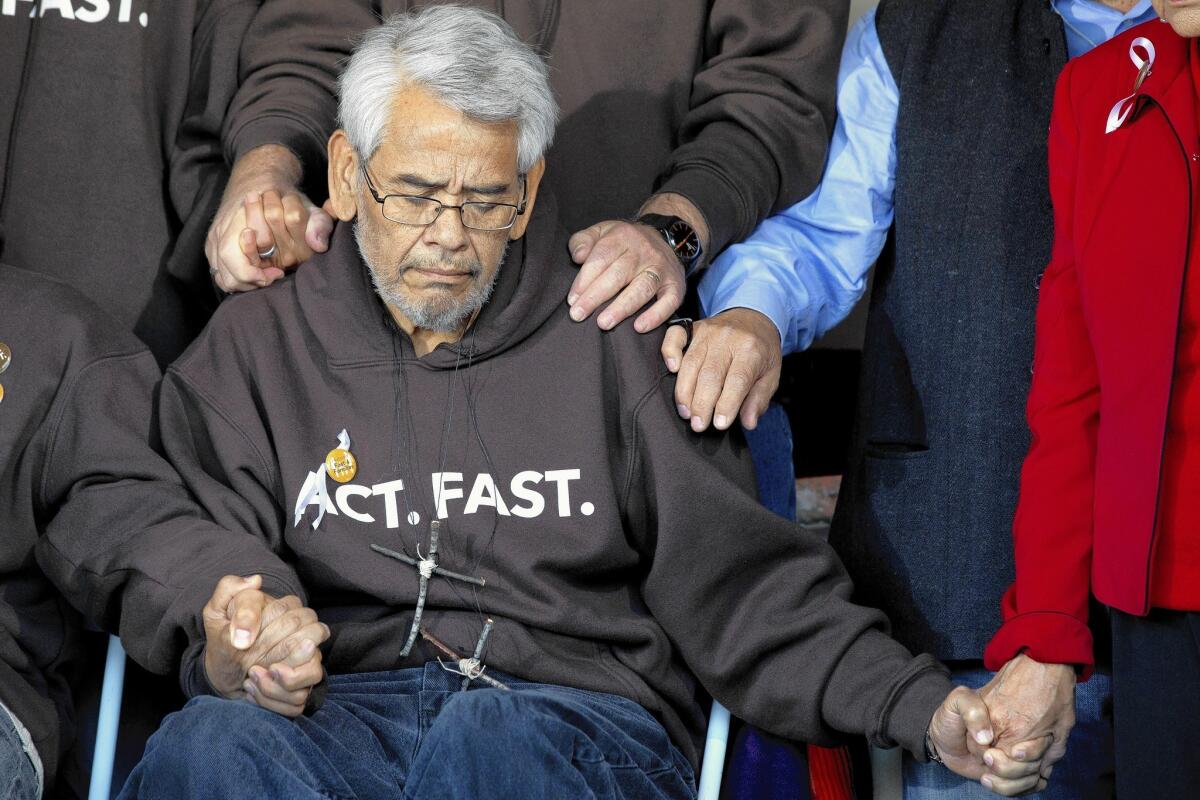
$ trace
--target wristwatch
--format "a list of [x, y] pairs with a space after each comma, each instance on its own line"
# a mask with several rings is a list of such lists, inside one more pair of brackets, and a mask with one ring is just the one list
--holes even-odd
[[931, 731], [928, 728], [925, 735], [925, 754], [928, 761], [938, 763], [945, 764], [939, 753], [932, 739]]
[[686, 221], [679, 217], [649, 213], [637, 218], [637, 223], [646, 225], [658, 231], [674, 252], [684, 268], [686, 274], [690, 275], [699, 264], [703, 256], [703, 248], [696, 232]]

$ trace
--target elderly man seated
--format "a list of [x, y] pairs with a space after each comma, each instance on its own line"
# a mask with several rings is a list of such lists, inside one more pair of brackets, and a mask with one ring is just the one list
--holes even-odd
[[[214, 522], [190, 540], [189, 584], [150, 630], [121, 632], [180, 648], [189, 705], [163, 722], [122, 797], [382, 798], [692, 797], [707, 692], [747, 720], [783, 737], [821, 741], [839, 732], [861, 734], [1017, 791], [1038, 783], [1035, 744], [1020, 762], [985, 746], [994, 734], [980, 696], [952, 685], [931, 657], [913, 657], [887, 636], [881, 614], [849, 603], [850, 584], [831, 549], [759, 507], [743, 442], [735, 433], [691, 434], [674, 410], [672, 377], [659, 364], [660, 337], [572, 324], [563, 300], [575, 274], [552, 198], [538, 193], [556, 113], [544, 63], [499, 18], [475, 9], [438, 7], [394, 18], [366, 35], [341, 78], [340, 125], [329, 141], [331, 203], [339, 220], [329, 250], [274, 287], [227, 301], [199, 340], [167, 373], [161, 389], [160, 426], [167, 455]], [[129, 571], [177, 571], [178, 554], [150, 542], [124, 548]]]

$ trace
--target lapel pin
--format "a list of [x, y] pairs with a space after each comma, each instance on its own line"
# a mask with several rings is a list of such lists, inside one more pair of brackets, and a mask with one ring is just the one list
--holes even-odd
[[347, 432], [344, 428], [338, 436], [338, 446], [330, 451], [326, 456], [325, 463], [327, 473], [331, 478], [339, 483], [345, 483], [353, 479], [357, 472], [357, 465], [355, 457], [350, 451], [350, 440]]

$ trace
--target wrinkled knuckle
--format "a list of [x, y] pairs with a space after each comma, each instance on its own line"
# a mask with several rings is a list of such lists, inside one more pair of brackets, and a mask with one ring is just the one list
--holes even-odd
[[742, 396], [746, 394], [752, 382], [750, 377], [740, 371], [732, 371], [726, 376], [725, 388]]
[[722, 384], [722, 371], [715, 367], [706, 364], [700, 371], [697, 380], [700, 385], [708, 389], [713, 389], [720, 388]]

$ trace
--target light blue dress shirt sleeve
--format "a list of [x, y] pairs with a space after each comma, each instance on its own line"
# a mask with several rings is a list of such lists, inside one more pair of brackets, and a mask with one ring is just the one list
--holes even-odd
[[864, 15], [850, 31], [843, 51], [838, 80], [838, 117], [822, 182], [814, 193], [796, 205], [763, 221], [745, 241], [730, 247], [709, 267], [698, 288], [703, 312], [708, 317], [738, 306], [757, 310], [772, 320], [779, 330], [784, 354], [801, 350], [845, 318], [865, 291], [868, 273], [882, 249], [892, 222], [895, 179], [895, 137], [899, 92], [882, 52], [873, 10]]

